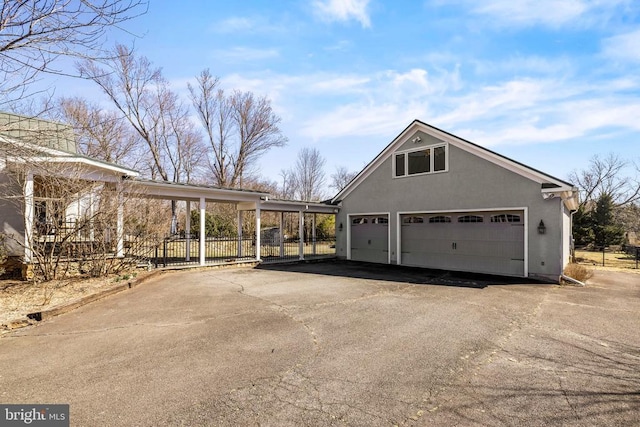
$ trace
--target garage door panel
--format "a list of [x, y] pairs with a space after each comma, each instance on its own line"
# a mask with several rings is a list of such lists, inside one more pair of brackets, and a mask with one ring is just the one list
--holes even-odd
[[[523, 211], [483, 212], [478, 212], [437, 214], [437, 221], [447, 216], [451, 222], [428, 222], [436, 214], [401, 215], [402, 228], [401, 233], [401, 264], [449, 270], [472, 271], [484, 273], [524, 276], [524, 226], [521, 222], [524, 218]], [[484, 222], [458, 222], [458, 218], [467, 216], [481, 216]], [[418, 216], [422, 222], [413, 223]], [[494, 216], [494, 222], [490, 221]]]
[[351, 260], [381, 263], [388, 263], [388, 216], [384, 215], [372, 215], [368, 216], [360, 216], [352, 217], [350, 226], [351, 228], [350, 238], [351, 242]]

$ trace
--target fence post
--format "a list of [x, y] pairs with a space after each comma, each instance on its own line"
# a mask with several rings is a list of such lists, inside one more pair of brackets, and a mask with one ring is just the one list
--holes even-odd
[[603, 244], [602, 249], [602, 265], [604, 268], [605, 264], [605, 247]]
[[163, 241], [163, 266], [166, 267], [167, 265], [167, 242], [168, 238], [165, 237]]
[[640, 246], [636, 246], [636, 258], [635, 256], [636, 264], [636, 269], [638, 269], [638, 265], [640, 257]]

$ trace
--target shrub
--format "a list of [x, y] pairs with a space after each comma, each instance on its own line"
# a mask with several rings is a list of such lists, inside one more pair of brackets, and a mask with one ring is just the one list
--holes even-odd
[[8, 253], [6, 245], [6, 238], [4, 234], [0, 234], [0, 276], [2, 276], [5, 272], [5, 263], [7, 260], [7, 255]]
[[584, 282], [589, 279], [593, 276], [593, 271], [581, 265], [575, 263], [571, 263], [567, 265], [564, 271], [564, 275], [565, 275], [581, 282]]

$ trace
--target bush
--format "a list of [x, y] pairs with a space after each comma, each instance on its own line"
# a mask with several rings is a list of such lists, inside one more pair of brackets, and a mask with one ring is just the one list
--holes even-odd
[[564, 275], [565, 275], [579, 281], [584, 283], [585, 281], [589, 279], [593, 276], [593, 272], [589, 269], [581, 265], [575, 263], [571, 263], [567, 265], [564, 271]]
[[5, 263], [7, 260], [7, 255], [8, 253], [6, 245], [6, 237], [2, 234], [0, 234], [0, 276], [2, 276], [5, 272]]

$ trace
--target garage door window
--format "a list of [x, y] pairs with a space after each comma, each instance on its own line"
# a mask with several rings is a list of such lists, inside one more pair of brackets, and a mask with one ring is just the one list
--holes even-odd
[[491, 216], [491, 222], [494, 223], [517, 223], [521, 222], [521, 218], [520, 215], [508, 214], [497, 214], [499, 215], [495, 215]]
[[482, 223], [484, 219], [483, 216], [473, 215], [464, 215], [466, 216], [462, 216], [458, 217], [458, 222], [461, 223]]
[[429, 223], [451, 223], [451, 218], [450, 216], [446, 216], [441, 215], [437, 216], [433, 216], [429, 218]]
[[368, 222], [367, 218], [355, 218], [352, 220], [352, 224], [354, 225], [367, 224]]
[[424, 223], [424, 218], [420, 216], [409, 216], [403, 218], [403, 222], [404, 224], [419, 223]]
[[388, 224], [388, 218], [384, 217], [376, 217], [372, 222], [372, 223], [377, 224]]
[[445, 144], [433, 147], [423, 148], [419, 150], [409, 151], [395, 154], [394, 163], [394, 177], [403, 177], [413, 175], [427, 174], [437, 172], [446, 172], [448, 168], [447, 148]]

